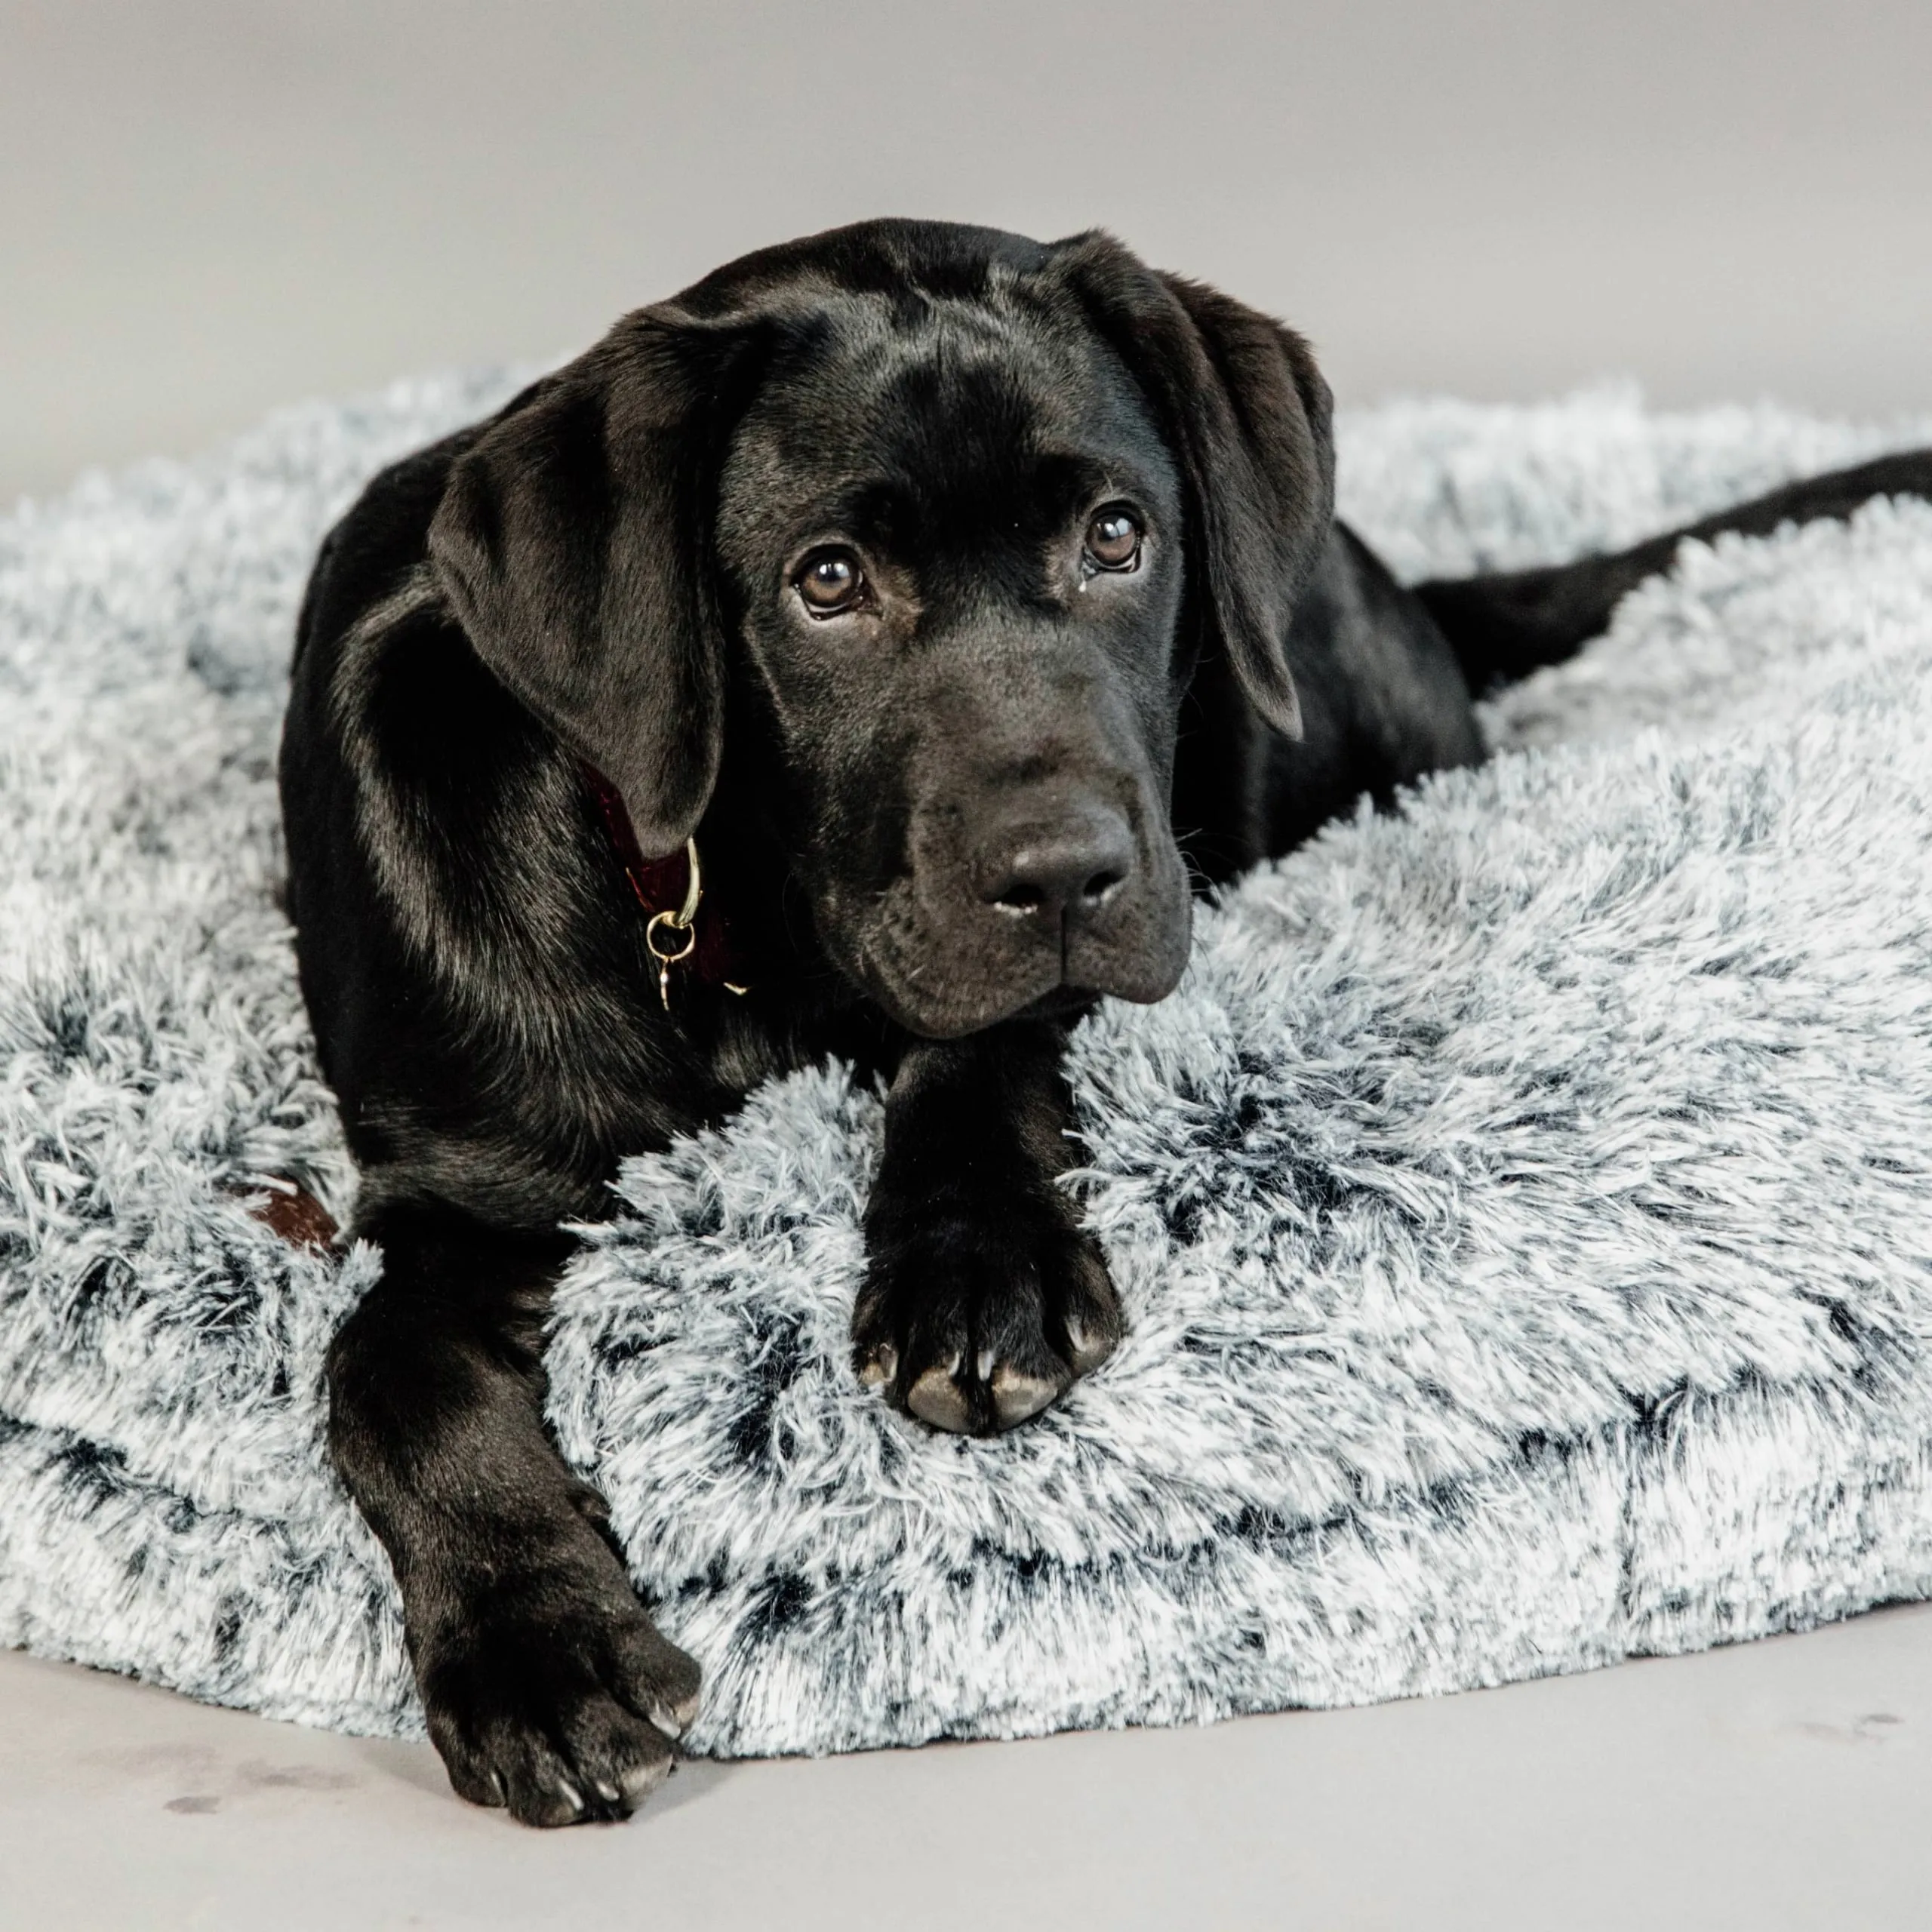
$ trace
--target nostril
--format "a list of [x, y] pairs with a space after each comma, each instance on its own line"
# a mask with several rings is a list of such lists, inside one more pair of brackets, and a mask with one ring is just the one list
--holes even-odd
[[1003, 828], [1006, 835], [988, 840], [974, 856], [971, 884], [983, 904], [1004, 916], [1044, 929], [1066, 920], [1084, 921], [1098, 918], [1135, 870], [1133, 837], [1124, 820], [1117, 812], [1086, 805], [1057, 812], [1043, 823], [1031, 817]]

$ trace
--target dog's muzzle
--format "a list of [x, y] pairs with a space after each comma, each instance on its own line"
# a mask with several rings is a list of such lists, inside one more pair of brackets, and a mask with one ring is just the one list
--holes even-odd
[[954, 1037], [980, 1029], [1056, 996], [1116, 996], [1145, 1004], [1164, 997], [1177, 984], [1186, 958], [1192, 923], [1184, 866], [1162, 819], [1150, 837], [1145, 813], [1129, 814], [1103, 789], [1058, 786], [1020, 790], [967, 812], [936, 808], [915, 823], [910, 869], [882, 895], [866, 949], [868, 989], [904, 1025], [929, 1037]]

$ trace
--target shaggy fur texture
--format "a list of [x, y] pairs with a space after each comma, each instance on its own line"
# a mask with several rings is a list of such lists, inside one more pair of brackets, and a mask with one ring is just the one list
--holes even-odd
[[[1343, 824], [1207, 912], [1183, 990], [1158, 1008], [1109, 1008], [1075, 1040], [1087, 1198], [1134, 1326], [1116, 1358], [1037, 1424], [992, 1441], [932, 1436], [891, 1416], [851, 1380], [845, 1341], [880, 1104], [831, 1068], [763, 1091], [727, 1131], [628, 1166], [622, 1217], [596, 1231], [561, 1292], [550, 1363], [560, 1439], [601, 1489], [666, 1631], [708, 1667], [698, 1750], [804, 1751], [1340, 1703], [1497, 1681], [1800, 1626], [1932, 1587], [1932, 934], [1922, 891], [1932, 831], [1932, 507], [1879, 503], [1853, 521], [1697, 549], [1624, 605], [1610, 637], [1487, 709], [1496, 763], [1432, 783], [1398, 815]], [[418, 1727], [386, 1565], [323, 1463], [320, 1367], [328, 1334], [380, 1264], [285, 1247], [248, 1212], [276, 1176], [343, 1206], [352, 1180], [312, 1064], [281, 919], [271, 761], [294, 598], [321, 529], [378, 463], [488, 408], [507, 383], [445, 380], [288, 415], [203, 466], [151, 466], [0, 521], [0, 1641], [131, 1672], [204, 1697], [359, 1731]], [[1932, 437], [1932, 423], [1866, 432], [1763, 410], [1655, 417], [1610, 391], [1536, 411], [1401, 405], [1344, 423], [1342, 507], [1405, 575], [1534, 562], [1629, 539], [1805, 472]]]

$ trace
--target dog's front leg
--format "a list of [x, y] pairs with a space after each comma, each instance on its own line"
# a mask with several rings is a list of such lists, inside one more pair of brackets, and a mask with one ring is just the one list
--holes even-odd
[[566, 1241], [486, 1227], [451, 1210], [405, 1205], [380, 1210], [358, 1230], [383, 1246], [385, 1274], [339, 1334], [329, 1355], [330, 1450], [352, 1494], [389, 1552], [403, 1599], [407, 1638], [432, 1737], [460, 1795], [484, 1804], [505, 1804], [525, 1823], [552, 1825], [624, 1815], [672, 1767], [673, 1739], [696, 1709], [698, 1667], [656, 1632], [608, 1541], [602, 1500], [568, 1472], [543, 1426], [542, 1324]]
[[1076, 1205], [1056, 1183], [1073, 1163], [1071, 1103], [1060, 1064], [1066, 1032], [1053, 1023], [1012, 1022], [955, 1041], [915, 1041], [902, 1059], [888, 1096], [884, 1154], [865, 1220], [869, 1265], [854, 1317], [854, 1360], [863, 1379], [883, 1386], [892, 1401], [940, 1429], [983, 1435], [1010, 1427], [1039, 1412], [1112, 1350], [1124, 1330], [1119, 1305], [1096, 1242], [1080, 1226]]

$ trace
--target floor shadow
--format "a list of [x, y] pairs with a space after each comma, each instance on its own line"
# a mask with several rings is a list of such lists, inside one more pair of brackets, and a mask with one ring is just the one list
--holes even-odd
[[[425, 1742], [367, 1738], [349, 1740], [356, 1758], [371, 1775], [372, 1783], [392, 1780], [453, 1804], [459, 1804], [441, 1761], [432, 1746]], [[672, 1776], [651, 1796], [638, 1815], [654, 1817], [695, 1801], [712, 1792], [739, 1767], [734, 1764], [706, 1759], [680, 1760]]]

